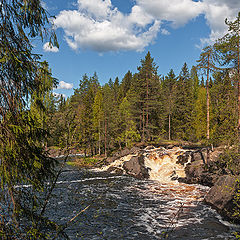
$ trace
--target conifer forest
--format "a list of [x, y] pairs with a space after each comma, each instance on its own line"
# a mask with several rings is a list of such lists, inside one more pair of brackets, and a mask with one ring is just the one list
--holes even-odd
[[[49, 63], [33, 51], [32, 38], [48, 39], [51, 45], [58, 47], [58, 41], [46, 11], [39, 0], [2, 0], [0, 4], [0, 181], [1, 185], [0, 196], [0, 239], [69, 239], [64, 231], [77, 215], [62, 226], [45, 216], [51, 195], [56, 185], [62, 166], [57, 159], [50, 156], [49, 151], [53, 149], [64, 152], [65, 162], [72, 150], [90, 157], [105, 159], [118, 151], [140, 145], [182, 145], [187, 144], [210, 149], [221, 146], [227, 149], [221, 160], [226, 164], [235, 176], [240, 174], [236, 163], [240, 158], [240, 14], [232, 21], [226, 20], [228, 32], [211, 45], [204, 47], [194, 66], [188, 66], [184, 61], [180, 72], [175, 72], [170, 65], [167, 75], [161, 74], [161, 68], [152, 56], [159, 54], [148, 52], [143, 59], [136, 59], [138, 66], [135, 72], [126, 70], [124, 77], [100, 81], [97, 72], [90, 76], [86, 74], [79, 77], [79, 83], [72, 96], [65, 98], [61, 95], [57, 97], [53, 94], [53, 90], [58, 84], [58, 80], [53, 76]], [[239, 206], [234, 214], [239, 214]], [[31, 185], [31, 188], [18, 187]]]

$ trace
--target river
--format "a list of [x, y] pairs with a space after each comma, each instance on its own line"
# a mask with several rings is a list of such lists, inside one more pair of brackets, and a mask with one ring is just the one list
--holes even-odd
[[203, 199], [209, 188], [199, 185], [187, 185], [176, 181], [162, 182], [158, 180], [139, 180], [126, 175], [111, 174], [97, 169], [93, 170], [79, 170], [71, 166], [66, 166], [60, 177], [48, 206], [47, 213], [50, 218], [55, 221], [64, 224], [88, 206], [90, 207], [76, 218], [66, 231], [70, 239], [98, 240], [102, 239], [111, 240], [135, 240], [152, 240], [163, 239], [164, 233], [168, 233], [168, 239], [180, 240], [231, 239], [235, 239], [232, 234], [238, 227], [222, 220], [215, 210], [204, 204]]

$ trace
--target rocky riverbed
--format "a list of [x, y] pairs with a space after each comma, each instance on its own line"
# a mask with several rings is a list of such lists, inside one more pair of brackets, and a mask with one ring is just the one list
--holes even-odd
[[147, 146], [149, 147], [141, 148], [135, 147], [129, 150], [127, 149], [117, 152], [113, 156], [106, 159], [107, 166], [105, 166], [105, 170], [109, 172], [122, 173], [126, 173], [138, 179], [152, 179], [164, 182], [176, 181], [191, 184], [199, 184], [210, 187], [210, 189], [203, 200], [214, 208], [226, 219], [238, 223], [240, 222], [239, 215], [236, 215], [237, 210], [237, 206], [239, 202], [238, 197], [239, 190], [238, 177], [233, 175], [226, 169], [219, 167], [217, 163], [220, 155], [223, 153], [223, 148], [208, 149], [204, 148], [192, 149], [182, 149], [184, 148], [170, 146], [170, 148]]

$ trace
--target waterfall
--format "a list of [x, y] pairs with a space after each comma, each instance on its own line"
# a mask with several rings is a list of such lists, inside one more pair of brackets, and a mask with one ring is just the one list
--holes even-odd
[[157, 180], [161, 182], [169, 182], [178, 179], [179, 177], [184, 178], [185, 176], [185, 169], [186, 165], [191, 161], [190, 155], [187, 160], [184, 164], [180, 164], [179, 161], [178, 157], [186, 152], [186, 150], [184, 150], [178, 147], [176, 147], [172, 149], [156, 148], [154, 148], [150, 150], [146, 150], [144, 154], [144, 159], [145, 165], [149, 170], [149, 178], [152, 180]]
[[[151, 180], [156, 180], [162, 183], [173, 182], [177, 182], [176, 179], [185, 177], [185, 168], [187, 164], [191, 161], [191, 157], [187, 153], [186, 155], [187, 150], [182, 149], [178, 147], [175, 147], [171, 149], [166, 149], [162, 147], [158, 148], [151, 147], [147, 147], [137, 153], [128, 155], [121, 157], [110, 164], [101, 168], [94, 169], [94, 171], [106, 171], [116, 173], [120, 171], [124, 174], [128, 173], [127, 174], [135, 176], [142, 171], [148, 171], [150, 181]], [[133, 164], [130, 164], [131, 170], [128, 169], [128, 165], [126, 163], [130, 162], [131, 160]]]

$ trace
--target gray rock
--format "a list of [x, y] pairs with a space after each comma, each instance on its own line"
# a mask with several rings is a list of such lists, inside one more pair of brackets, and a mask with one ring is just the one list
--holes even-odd
[[192, 159], [192, 152], [190, 151], [186, 151], [186, 152], [178, 156], [177, 159], [178, 159], [176, 163], [179, 164], [183, 165], [188, 162], [190, 156]]
[[130, 153], [131, 154], [136, 154], [140, 152], [141, 150], [142, 149], [136, 146], [135, 146], [131, 148]]
[[110, 157], [109, 156], [106, 160], [106, 163], [109, 164], [110, 164], [119, 158], [120, 157], [114, 156]]
[[219, 178], [214, 185], [210, 190], [206, 196], [205, 198], [205, 202], [210, 205], [214, 207], [217, 211], [227, 219], [239, 223], [240, 221], [239, 217], [235, 216], [234, 215], [236, 205], [234, 199], [237, 189], [237, 178], [233, 176], [225, 175]]
[[114, 156], [109, 157], [106, 159], [106, 163], [109, 164], [120, 158], [125, 156], [129, 154], [130, 154], [130, 150], [126, 148], [127, 149], [120, 150], [122, 151], [117, 151], [117, 152], [112, 155]]
[[148, 170], [144, 165], [144, 156], [142, 155], [138, 156], [136, 156], [132, 157], [129, 161], [125, 162], [124, 161], [123, 167], [127, 173], [128, 174], [139, 179], [142, 179], [149, 178], [149, 175]]

